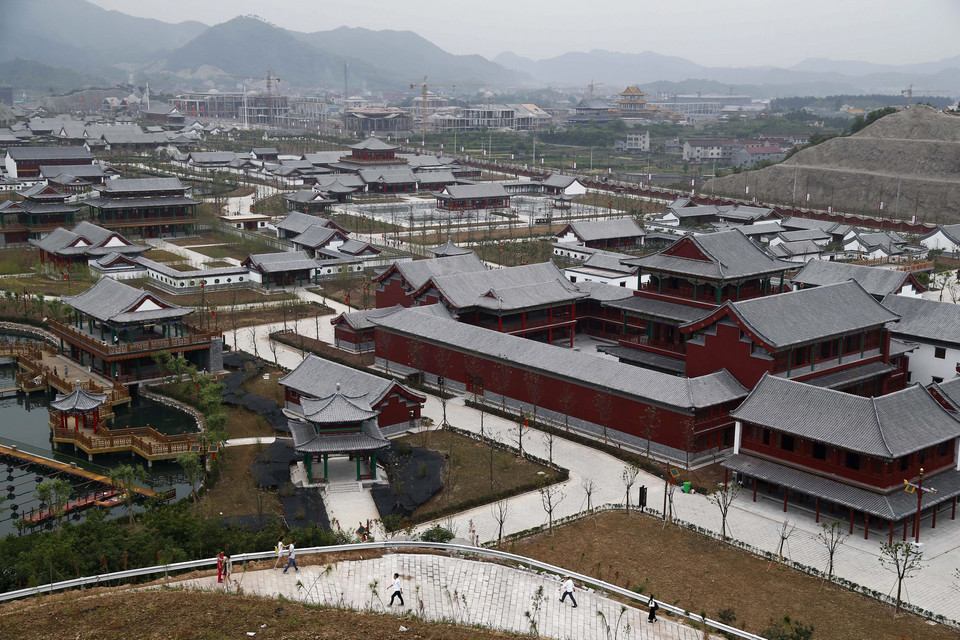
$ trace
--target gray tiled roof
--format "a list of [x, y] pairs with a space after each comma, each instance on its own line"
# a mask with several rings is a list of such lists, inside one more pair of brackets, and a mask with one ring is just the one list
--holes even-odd
[[544, 186], [562, 189], [566, 188], [573, 184], [578, 178], [555, 173], [552, 173], [540, 183]]
[[[194, 307], [182, 307], [161, 299], [152, 293], [127, 285], [105, 276], [89, 289], [79, 295], [62, 297], [63, 302], [77, 310], [101, 321], [110, 321], [116, 323], [132, 323], [179, 318], [194, 312]], [[149, 310], [134, 310], [143, 302], [148, 299], [160, 301], [165, 308]]]
[[928, 388], [938, 391], [942, 397], [950, 403], [954, 412], [960, 411], [960, 375], [943, 382], [933, 384]]
[[281, 252], [261, 254], [252, 254], [243, 262], [259, 268], [266, 273], [272, 273], [316, 268], [318, 265], [317, 261], [309, 257], [306, 252], [302, 251]]
[[382, 169], [372, 168], [370, 169], [362, 169], [358, 172], [361, 178], [367, 184], [375, 183], [396, 184], [402, 184], [415, 183], [419, 180], [410, 168], [400, 168]]
[[[49, 253], [64, 255], [79, 255], [102, 256], [112, 252], [128, 254], [133, 253], [142, 253], [149, 250], [149, 246], [130, 243], [121, 235], [86, 221], [81, 221], [71, 231], [59, 227], [39, 240], [29, 239], [31, 244]], [[127, 244], [106, 247], [102, 245], [115, 235], [121, 237]], [[69, 246], [81, 238], [88, 243], [84, 246]]]
[[[400, 304], [390, 307], [378, 308], [341, 313], [330, 321], [333, 325], [337, 324], [342, 320], [355, 330], [363, 330], [372, 328], [376, 326], [370, 319], [380, 317], [394, 313], [403, 308]], [[429, 305], [432, 307], [437, 305]]]
[[93, 164], [89, 165], [75, 165], [57, 166], [41, 165], [39, 169], [41, 176], [47, 179], [53, 179], [65, 174], [80, 178], [97, 178], [105, 176], [103, 166], [98, 164]]
[[336, 235], [342, 235], [338, 229], [318, 225], [314, 225], [309, 227], [303, 232], [291, 239], [291, 241], [294, 245], [305, 246], [312, 248], [318, 247], [330, 241]]
[[135, 178], [133, 179], [118, 179], [109, 181], [101, 186], [97, 187], [98, 191], [113, 193], [129, 193], [163, 191], [184, 191], [187, 187], [182, 184], [178, 178]]
[[900, 271], [878, 267], [863, 266], [833, 261], [812, 260], [808, 262], [798, 274], [792, 278], [792, 282], [812, 286], [819, 286], [837, 283], [852, 279], [857, 281], [869, 294], [876, 296], [883, 296], [898, 291], [908, 279], [908, 272]]
[[[310, 354], [295, 369], [280, 379], [279, 383], [305, 396], [316, 398], [325, 398], [337, 393], [338, 387], [352, 398], [363, 398], [369, 407], [376, 407], [396, 386], [417, 398], [424, 397], [409, 390], [395, 380], [387, 379]], [[423, 313], [417, 317], [425, 317]]]
[[574, 301], [586, 296], [567, 280], [551, 261], [538, 264], [436, 276], [431, 279], [433, 286], [451, 306], [457, 309], [480, 307], [495, 310], [513, 310]]
[[854, 281], [766, 296], [734, 303], [725, 303], [742, 322], [762, 339], [775, 348], [779, 348], [807, 343], [876, 327], [897, 319], [897, 315], [889, 311]]
[[439, 198], [448, 199], [498, 198], [497, 197], [505, 198], [509, 197], [503, 185], [499, 183], [489, 183], [484, 183], [457, 185], [449, 185], [445, 187], [445, 193], [438, 195]]
[[888, 327], [893, 334], [915, 339], [926, 339], [960, 346], [960, 305], [944, 302], [888, 294], [882, 301], [883, 305], [900, 317], [899, 321], [890, 323]]
[[779, 234], [778, 237], [787, 242], [793, 242], [807, 240], [825, 240], [829, 241], [832, 237], [831, 234], [818, 229], [809, 229], [805, 230], [786, 231]]
[[199, 205], [201, 201], [183, 196], [167, 196], [165, 197], [150, 197], [138, 198], [134, 197], [112, 198], [96, 198], [84, 200], [82, 204], [98, 209], [124, 209], [134, 207], [141, 207], [145, 208], [154, 207], [185, 206], [190, 206]]
[[338, 424], [359, 422], [377, 416], [379, 412], [372, 409], [364, 393], [358, 396], [347, 396], [338, 391], [332, 395], [321, 398], [301, 398], [301, 407], [305, 418], [311, 422], [322, 424]]
[[677, 242], [690, 241], [710, 260], [706, 261], [685, 258], [666, 254], [676, 243], [658, 253], [629, 260], [624, 263], [639, 266], [644, 270], [683, 274], [694, 277], [729, 280], [776, 273], [794, 269], [795, 265], [775, 259], [737, 229], [728, 231], [692, 236], [686, 236]]
[[610, 391], [622, 396], [687, 411], [712, 406], [745, 397], [748, 392], [725, 370], [698, 378], [688, 379], [648, 370], [587, 354], [437, 317], [424, 315], [413, 309], [406, 309], [374, 320], [375, 324], [428, 343], [444, 345], [455, 351], [479, 354], [492, 360], [505, 362], [549, 377], [568, 380], [602, 390]]
[[336, 201], [324, 197], [320, 192], [315, 191], [312, 189], [302, 189], [290, 194], [286, 194], [282, 197], [289, 202], [302, 203], [323, 203], [330, 204]]
[[584, 242], [608, 239], [641, 237], [645, 234], [644, 230], [630, 217], [616, 218], [572, 223], [557, 235], [560, 236], [564, 235], [568, 227], [579, 238]]
[[105, 402], [107, 395], [103, 393], [91, 393], [79, 387], [77, 387], [68, 394], [57, 394], [55, 400], [50, 403], [51, 408], [63, 411], [90, 411], [100, 406]]
[[310, 162], [314, 165], [324, 165], [338, 162], [343, 153], [340, 151], [330, 151], [326, 152], [305, 153], [302, 158]]
[[445, 244], [434, 247], [430, 247], [426, 250], [438, 257], [443, 257], [469, 254], [474, 253], [472, 250], [455, 245], [449, 237]]
[[797, 241], [789, 241], [770, 246], [768, 250], [773, 256], [787, 258], [792, 256], [816, 254], [823, 254], [824, 248], [811, 240], [799, 240]]
[[588, 281], [575, 283], [577, 287], [581, 292], [586, 293], [589, 299], [603, 302], [607, 302], [626, 299], [633, 297], [633, 290], [623, 287], [598, 282]]
[[295, 233], [302, 233], [312, 226], [324, 226], [328, 225], [330, 221], [324, 218], [300, 212], [292, 212], [281, 221], [275, 224], [276, 228]]
[[960, 422], [948, 412], [920, 384], [882, 396], [871, 398], [840, 392], [765, 374], [741, 405], [730, 414], [735, 419], [866, 455], [887, 459], [897, 458], [960, 436]]
[[847, 369], [842, 369], [804, 381], [811, 385], [831, 389], [838, 389], [869, 380], [895, 371], [896, 367], [891, 364], [880, 361], [876, 361], [865, 364], [857, 365]]
[[395, 263], [395, 267], [413, 290], [419, 289], [426, 281], [435, 276], [458, 273], [487, 271], [487, 266], [471, 251], [467, 254], [450, 256], [438, 258]]
[[639, 267], [623, 264], [622, 260], [630, 258], [629, 255], [612, 252], [598, 250], [592, 252], [582, 263], [584, 266], [616, 272], [623, 274], [635, 274]]
[[89, 160], [91, 164], [94, 158], [87, 149], [81, 146], [47, 146], [45, 147], [11, 147], [7, 149], [7, 155], [16, 161], [27, 160], [68, 159], [76, 159]]
[[780, 223], [776, 221], [763, 221], [748, 225], [738, 228], [748, 237], [756, 235], [765, 235], [774, 233], [778, 233], [784, 230]]
[[354, 239], [349, 239], [336, 249], [341, 253], [351, 255], [356, 255], [368, 249], [374, 249], [376, 254], [381, 252], [373, 245], [367, 242]]
[[[916, 498], [899, 488], [888, 494], [877, 493], [875, 489], [862, 488], [824, 476], [780, 464], [776, 462], [751, 455], [737, 454], [721, 463], [724, 468], [811, 496], [889, 520], [901, 520], [916, 512]], [[924, 479], [924, 486], [936, 489], [937, 493], [927, 494], [923, 504], [930, 506], [948, 501], [960, 493], [960, 473], [952, 469]]]
[[457, 182], [457, 179], [451, 170], [430, 170], [428, 171], [416, 171], [415, 174], [418, 180], [422, 184], [451, 184]]
[[669, 320], [683, 324], [695, 321], [705, 316], [709, 311], [696, 307], [643, 296], [632, 296], [623, 300], [608, 302], [604, 306], [623, 310], [628, 315], [635, 315]]
[[770, 216], [774, 211], [768, 208], [743, 205], [726, 205], [718, 207], [719, 215], [720, 219], [746, 221], [750, 221]]
[[960, 224], [953, 224], [951, 225], [938, 225], [936, 228], [929, 232], [920, 236], [921, 240], [931, 237], [940, 232], [944, 233], [947, 237], [955, 243], [960, 245]]
[[357, 144], [351, 145], [348, 148], [360, 150], [387, 150], [398, 149], [399, 147], [395, 145], [392, 145], [376, 137], [372, 136]]
[[378, 450], [389, 445], [389, 441], [383, 436], [379, 427], [371, 422], [365, 423], [360, 431], [323, 434], [318, 434], [314, 425], [298, 420], [291, 419], [287, 422], [293, 438], [294, 450], [301, 452], [314, 454], [327, 453], [341, 453]]

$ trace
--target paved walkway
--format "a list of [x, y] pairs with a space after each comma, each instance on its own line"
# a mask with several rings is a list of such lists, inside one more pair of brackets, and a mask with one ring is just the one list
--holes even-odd
[[[393, 615], [418, 615], [430, 620], [451, 620], [460, 625], [476, 625], [523, 634], [531, 632], [530, 622], [525, 613], [532, 612], [536, 589], [543, 587], [542, 606], [535, 618], [540, 636], [561, 639], [598, 639], [607, 637], [599, 611], [613, 627], [620, 613], [621, 604], [598, 594], [577, 590], [578, 608], [559, 602], [559, 582], [531, 571], [524, 571], [496, 564], [428, 554], [388, 554], [376, 559], [338, 562], [328, 566], [321, 556], [318, 564], [285, 574], [279, 569], [244, 572], [242, 567], [234, 565], [234, 579], [243, 593], [274, 597], [280, 596], [302, 602], [383, 612]], [[647, 610], [628, 608], [620, 623], [630, 625], [632, 632], [619, 636], [642, 640], [703, 640], [701, 632], [661, 617], [653, 624], [646, 622]], [[400, 573], [405, 604], [389, 606], [393, 573]], [[212, 590], [222, 587], [213, 576], [173, 584], [191, 588]], [[297, 555], [301, 564], [312, 560], [309, 556]]]

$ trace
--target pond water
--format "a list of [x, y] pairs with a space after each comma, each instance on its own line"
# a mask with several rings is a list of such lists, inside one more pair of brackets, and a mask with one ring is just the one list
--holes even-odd
[[[69, 444], [60, 443], [54, 448], [48, 423], [48, 406], [54, 394], [38, 393], [28, 395], [17, 393], [0, 399], [0, 444], [15, 445], [21, 450], [37, 455], [67, 463], [75, 462], [78, 466], [103, 475], [119, 464], [136, 464], [146, 467], [146, 461], [139, 456], [128, 453], [96, 454], [90, 463], [85, 453]], [[0, 460], [0, 496], [6, 500], [0, 506], [0, 536], [16, 532], [15, 521], [39, 505], [35, 492], [36, 484], [49, 472], [43, 468], [7, 460]], [[183, 411], [134, 395], [131, 404], [115, 407], [115, 417], [111, 428], [138, 427], [149, 425], [163, 433], [171, 434], [195, 431], [196, 424], [193, 418]], [[160, 492], [175, 488], [178, 498], [189, 495], [190, 489], [176, 460], [154, 462], [152, 468], [148, 468], [149, 485]], [[0, 359], [0, 388], [15, 387], [16, 365], [8, 360]], [[94, 490], [95, 485], [79, 478], [67, 478], [79, 494]], [[112, 515], [119, 515], [125, 507], [116, 507]], [[12, 504], [17, 506], [16, 516], [8, 509]], [[82, 518], [82, 512], [74, 515], [76, 520]]]

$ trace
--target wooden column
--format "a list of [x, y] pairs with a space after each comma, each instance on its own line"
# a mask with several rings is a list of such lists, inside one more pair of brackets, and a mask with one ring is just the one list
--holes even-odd
[[865, 525], [865, 530], [864, 539], [867, 540], [869, 539], [869, 513], [865, 512], [864, 511]]
[[784, 491], [783, 510], [785, 512], [787, 512], [787, 504], [789, 493], [789, 489], [786, 487], [784, 487]]
[[757, 497], [758, 479], [759, 478], [754, 478], [753, 481], [753, 496], [752, 498], [753, 502], [756, 502]]
[[819, 524], [820, 520], [820, 512], [821, 502], [820, 497], [816, 498], [816, 511], [815, 522]]
[[889, 522], [889, 537], [888, 544], [892, 545], [893, 543], [894, 525], [894, 521], [891, 519]]
[[939, 505], [934, 505], [933, 507], [932, 522], [931, 529], [935, 529], [936, 525], [937, 513], [939, 509]]
[[854, 509], [851, 507], [849, 510], [850, 523], [849, 530], [849, 534], [853, 534], [854, 524]]

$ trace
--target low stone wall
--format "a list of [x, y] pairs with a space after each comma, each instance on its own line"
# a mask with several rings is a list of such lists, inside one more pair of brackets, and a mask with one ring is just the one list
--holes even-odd
[[15, 335], [39, 339], [55, 346], [59, 344], [58, 339], [50, 332], [46, 330], [32, 325], [9, 322], [0, 322], [0, 332], [9, 333]]
[[182, 410], [195, 418], [197, 424], [198, 432], [205, 432], [206, 428], [205, 418], [201, 412], [195, 408], [187, 404], [164, 395], [151, 392], [142, 385], [138, 393], [143, 397], [167, 406], [173, 407]]

